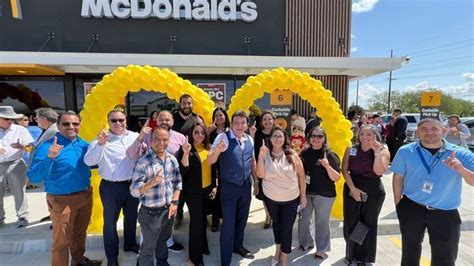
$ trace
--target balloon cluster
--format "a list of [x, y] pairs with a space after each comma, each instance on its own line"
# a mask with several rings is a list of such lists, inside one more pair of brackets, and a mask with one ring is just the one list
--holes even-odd
[[[104, 76], [102, 80], [98, 83], [86, 97], [83, 109], [80, 113], [81, 119], [80, 137], [88, 141], [93, 140], [107, 122], [107, 113], [113, 109], [118, 103], [122, 102], [125, 96], [130, 92], [137, 92], [141, 90], [152, 91], [163, 93], [169, 98], [178, 101], [183, 94], [189, 94], [193, 99], [195, 103], [193, 109], [195, 113], [201, 115], [207, 124], [212, 124], [212, 113], [214, 109], [214, 103], [206, 92], [192, 84], [189, 80], [183, 79], [173, 72], [167, 69], [161, 69], [149, 66], [142, 66], [130, 65], [126, 67], [120, 67], [111, 73]], [[94, 199], [91, 223], [88, 228], [88, 233], [102, 233], [103, 217], [102, 213], [103, 209], [99, 194], [100, 177], [97, 170], [92, 170], [91, 182], [94, 189]]]
[[[239, 89], [235, 93], [231, 100], [228, 112], [229, 116], [239, 110], [249, 110], [250, 106], [258, 99], [263, 97], [264, 93], [272, 93], [275, 89], [284, 90], [288, 90], [299, 95], [303, 99], [310, 103], [314, 107], [318, 109], [318, 116], [322, 118], [321, 126], [326, 130], [328, 139], [327, 139], [329, 147], [341, 158], [343, 158], [346, 148], [351, 146], [351, 141], [353, 134], [351, 130], [352, 125], [350, 121], [346, 119], [338, 103], [332, 96], [332, 92], [324, 88], [321, 81], [314, 79], [307, 73], [303, 73], [293, 69], [285, 69], [280, 67], [272, 70], [266, 70], [255, 76], [250, 76], [245, 84]], [[337, 197], [332, 212], [333, 216], [338, 217], [342, 217], [342, 199], [343, 179], [342, 177], [336, 185]]]

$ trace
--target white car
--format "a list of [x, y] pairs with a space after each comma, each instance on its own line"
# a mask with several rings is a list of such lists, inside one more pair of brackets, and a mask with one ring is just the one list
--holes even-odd
[[474, 152], [474, 119], [473, 119], [463, 122], [469, 129], [470, 133], [471, 131], [471, 135], [467, 140], [467, 144], [470, 150]]

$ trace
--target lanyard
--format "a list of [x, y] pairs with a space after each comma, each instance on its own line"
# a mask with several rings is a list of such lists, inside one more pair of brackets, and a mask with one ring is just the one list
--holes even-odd
[[420, 158], [424, 166], [428, 173], [428, 179], [429, 179], [431, 171], [434, 167], [439, 161], [442, 155], [442, 153], [440, 149], [439, 153], [431, 165], [429, 167], [421, 151], [420, 147], [417, 147], [417, 151]]

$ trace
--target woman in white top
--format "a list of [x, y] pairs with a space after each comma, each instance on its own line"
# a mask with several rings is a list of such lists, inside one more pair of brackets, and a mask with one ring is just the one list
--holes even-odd
[[292, 231], [298, 210], [298, 203], [302, 209], [306, 206], [306, 187], [304, 169], [301, 161], [298, 155], [291, 149], [291, 145], [286, 131], [276, 126], [270, 134], [270, 140], [267, 145], [263, 139], [260, 150], [257, 168], [257, 175], [263, 178], [263, 186], [264, 200], [273, 221], [273, 230], [276, 246], [275, 254], [272, 259], [272, 266], [279, 263], [283, 266], [288, 265], [288, 255], [291, 251]]

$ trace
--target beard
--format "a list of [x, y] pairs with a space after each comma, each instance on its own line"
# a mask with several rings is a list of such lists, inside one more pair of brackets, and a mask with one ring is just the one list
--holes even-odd
[[179, 111], [183, 114], [186, 115], [190, 115], [192, 112], [192, 107], [183, 108], [179, 107]]

